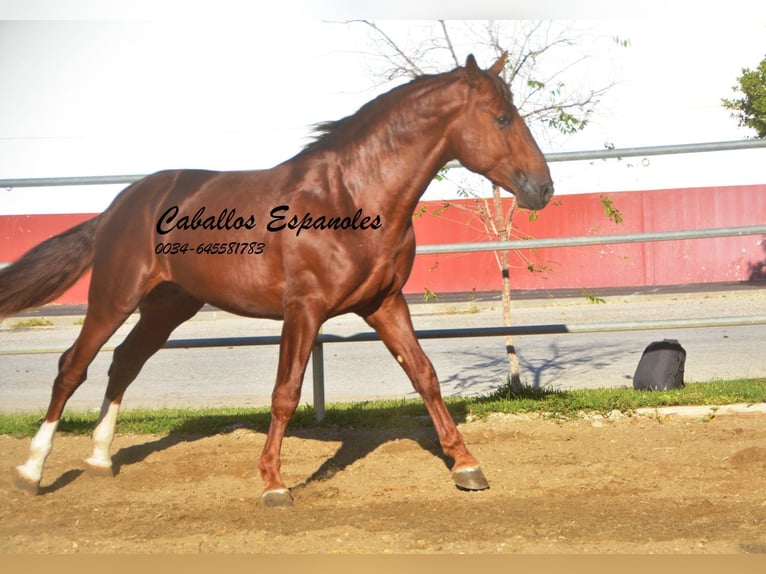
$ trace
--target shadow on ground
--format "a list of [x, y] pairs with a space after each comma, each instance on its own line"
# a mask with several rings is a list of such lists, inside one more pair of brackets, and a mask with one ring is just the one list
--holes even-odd
[[[313, 409], [307, 406], [297, 411], [286, 437], [341, 443], [340, 447], [311, 474], [307, 480], [292, 489], [298, 490], [332, 478], [336, 474], [364, 458], [384, 444], [403, 439], [409, 439], [441, 461], [447, 469], [451, 468], [452, 460], [444, 454], [431, 421], [423, 404], [416, 401], [404, 401], [389, 407], [379, 407], [363, 402], [341, 408], [328, 407], [324, 420], [320, 423], [315, 422]], [[197, 415], [186, 411], [168, 433], [148, 441], [119, 449], [113, 455], [113, 472], [118, 475], [124, 467], [142, 462], [152, 455], [183, 443], [190, 443], [220, 434], [227, 434], [243, 429], [266, 434], [270, 421], [270, 415], [267, 411], [242, 409], [241, 411]], [[92, 430], [94, 423], [90, 418], [64, 418], [60, 425], [61, 432], [88, 435]], [[72, 469], [65, 472], [42, 490], [40, 494], [50, 494], [66, 486], [82, 475], [82, 470]], [[454, 421], [459, 424], [465, 422], [469, 411], [468, 400], [452, 399], [447, 404]], [[558, 391], [531, 388], [523, 394], [525, 399], [544, 400], [550, 394], [564, 394]], [[133, 413], [123, 429], [118, 422], [118, 432], [130, 432], [130, 424], [153, 417], [151, 410], [141, 414]], [[491, 401], [511, 396], [506, 388], [501, 387], [493, 393], [479, 400]]]

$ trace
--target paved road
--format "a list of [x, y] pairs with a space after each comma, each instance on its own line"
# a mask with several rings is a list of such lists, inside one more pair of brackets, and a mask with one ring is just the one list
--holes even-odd
[[[766, 326], [756, 326], [582, 334], [516, 336], [525, 384], [558, 389], [630, 386], [633, 372], [644, 347], [654, 339], [678, 338], [687, 350], [686, 381], [704, 381], [717, 378], [766, 377], [766, 362], [763, 357]], [[151, 359], [128, 392], [124, 407], [251, 406], [267, 406], [275, 376], [277, 347], [239, 347], [161, 351]], [[529, 325], [678, 318], [766, 315], [766, 289], [747, 287], [696, 292], [616, 293], [603, 296], [607, 303], [595, 304], [580, 296], [536, 298], [519, 297], [514, 303], [514, 325]], [[415, 396], [405, 375], [380, 342], [327, 344], [324, 349], [327, 402]], [[426, 340], [422, 344], [438, 371], [445, 396], [485, 394], [504, 383], [507, 370], [503, 338], [483, 338]], [[58, 359], [56, 354], [0, 355], [0, 411], [45, 410]], [[499, 326], [501, 322], [499, 303], [493, 300], [467, 302], [459, 300], [411, 307], [416, 329]], [[173, 338], [226, 337], [279, 334], [279, 322], [238, 318], [218, 311], [207, 311], [178, 328]], [[55, 326], [22, 330], [10, 329], [17, 318], [0, 322], [0, 350], [68, 347], [79, 332], [75, 316], [52, 316]], [[68, 403], [75, 409], [96, 409], [101, 404], [111, 353], [102, 351], [91, 366], [89, 379]], [[346, 315], [327, 322], [323, 332], [342, 335], [368, 331], [367, 326], [356, 316]], [[312, 403], [311, 367], [308, 368], [302, 403]], [[130, 324], [121, 328], [109, 344], [119, 344], [130, 328]]]

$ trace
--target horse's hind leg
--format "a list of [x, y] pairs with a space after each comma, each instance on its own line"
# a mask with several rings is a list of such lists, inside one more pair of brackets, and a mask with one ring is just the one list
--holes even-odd
[[424, 402], [433, 422], [444, 452], [454, 460], [452, 475], [455, 485], [464, 490], [482, 490], [489, 487], [476, 459], [469, 452], [442, 398], [438, 380], [432, 364], [423, 351], [415, 335], [408, 308], [403, 296], [400, 293], [387, 299], [377, 311], [365, 319], [377, 332], [386, 346], [401, 365]]
[[89, 306], [81, 332], [73, 345], [59, 359], [59, 372], [54, 382], [51, 399], [43, 423], [31, 443], [29, 457], [25, 464], [14, 467], [14, 481], [19, 488], [32, 492], [38, 491], [44, 463], [51, 450], [53, 439], [61, 417], [65, 404], [78, 387], [86, 380], [88, 367], [102, 346], [125, 320], [130, 313], [104, 309], [101, 305]]
[[101, 475], [113, 475], [112, 462], [110, 451], [118, 412], [126, 389], [135, 379], [145, 363], [165, 342], [175, 328], [196, 314], [203, 304], [172, 284], [162, 284], [149, 294], [139, 306], [140, 319], [121, 345], [115, 349], [112, 363], [109, 369], [109, 380], [98, 422], [93, 433], [93, 454], [85, 461], [88, 472]]

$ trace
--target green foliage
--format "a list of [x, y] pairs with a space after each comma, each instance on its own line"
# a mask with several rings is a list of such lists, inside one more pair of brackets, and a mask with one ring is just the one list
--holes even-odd
[[604, 298], [597, 296], [586, 289], [582, 289], [581, 292], [584, 297], [591, 303], [598, 304], [604, 304], [607, 302]]
[[443, 202], [441, 207], [435, 209], [432, 214], [433, 216], [437, 217], [441, 215], [446, 211], [448, 210], [451, 205], [449, 202]]
[[473, 417], [480, 417], [495, 413], [535, 413], [557, 418], [577, 418], [586, 413], [607, 414], [614, 411], [630, 414], [641, 408], [658, 408], [670, 406], [711, 406], [740, 403], [752, 404], [766, 401], [766, 378], [688, 384], [683, 389], [653, 392], [637, 391], [632, 388], [608, 388], [565, 391], [527, 387], [515, 392], [509, 383], [489, 395], [472, 400], [468, 410]]
[[11, 328], [15, 330], [20, 329], [24, 329], [38, 327], [42, 327], [51, 326], [55, 324], [51, 321], [44, 318], [31, 318], [33, 319], [23, 320], [19, 321], [12, 324]]
[[605, 215], [612, 221], [617, 224], [623, 224], [624, 220], [619, 209], [615, 207], [612, 199], [604, 195], [600, 195], [601, 202], [604, 209]]
[[552, 272], [553, 268], [546, 264], [536, 264], [531, 261], [527, 261], [526, 266], [528, 271], [534, 273]]
[[548, 125], [565, 135], [572, 135], [584, 129], [588, 124], [588, 120], [585, 116], [579, 117], [569, 112], [562, 107], [558, 107], [555, 111], [555, 114], [545, 120]]
[[731, 115], [738, 120], [740, 126], [755, 129], [758, 138], [766, 138], [766, 56], [755, 70], [743, 68], [742, 75], [738, 79], [738, 85], [731, 89], [736, 93], [741, 93], [742, 97], [731, 99], [722, 99], [723, 106], [735, 112]]

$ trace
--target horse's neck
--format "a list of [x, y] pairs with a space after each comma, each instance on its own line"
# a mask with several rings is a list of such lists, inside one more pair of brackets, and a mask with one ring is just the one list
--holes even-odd
[[453, 159], [446, 133], [451, 122], [464, 105], [464, 88], [454, 81], [446, 85], [434, 86], [424, 85], [421, 90], [408, 94], [408, 102], [401, 109], [391, 110], [389, 118], [377, 119], [378, 129], [371, 129], [354, 149], [353, 154], [346, 150], [337, 155], [339, 167], [346, 186], [359, 202], [371, 206], [389, 219], [397, 218], [409, 221], [419, 199], [440, 168], [449, 160]]

